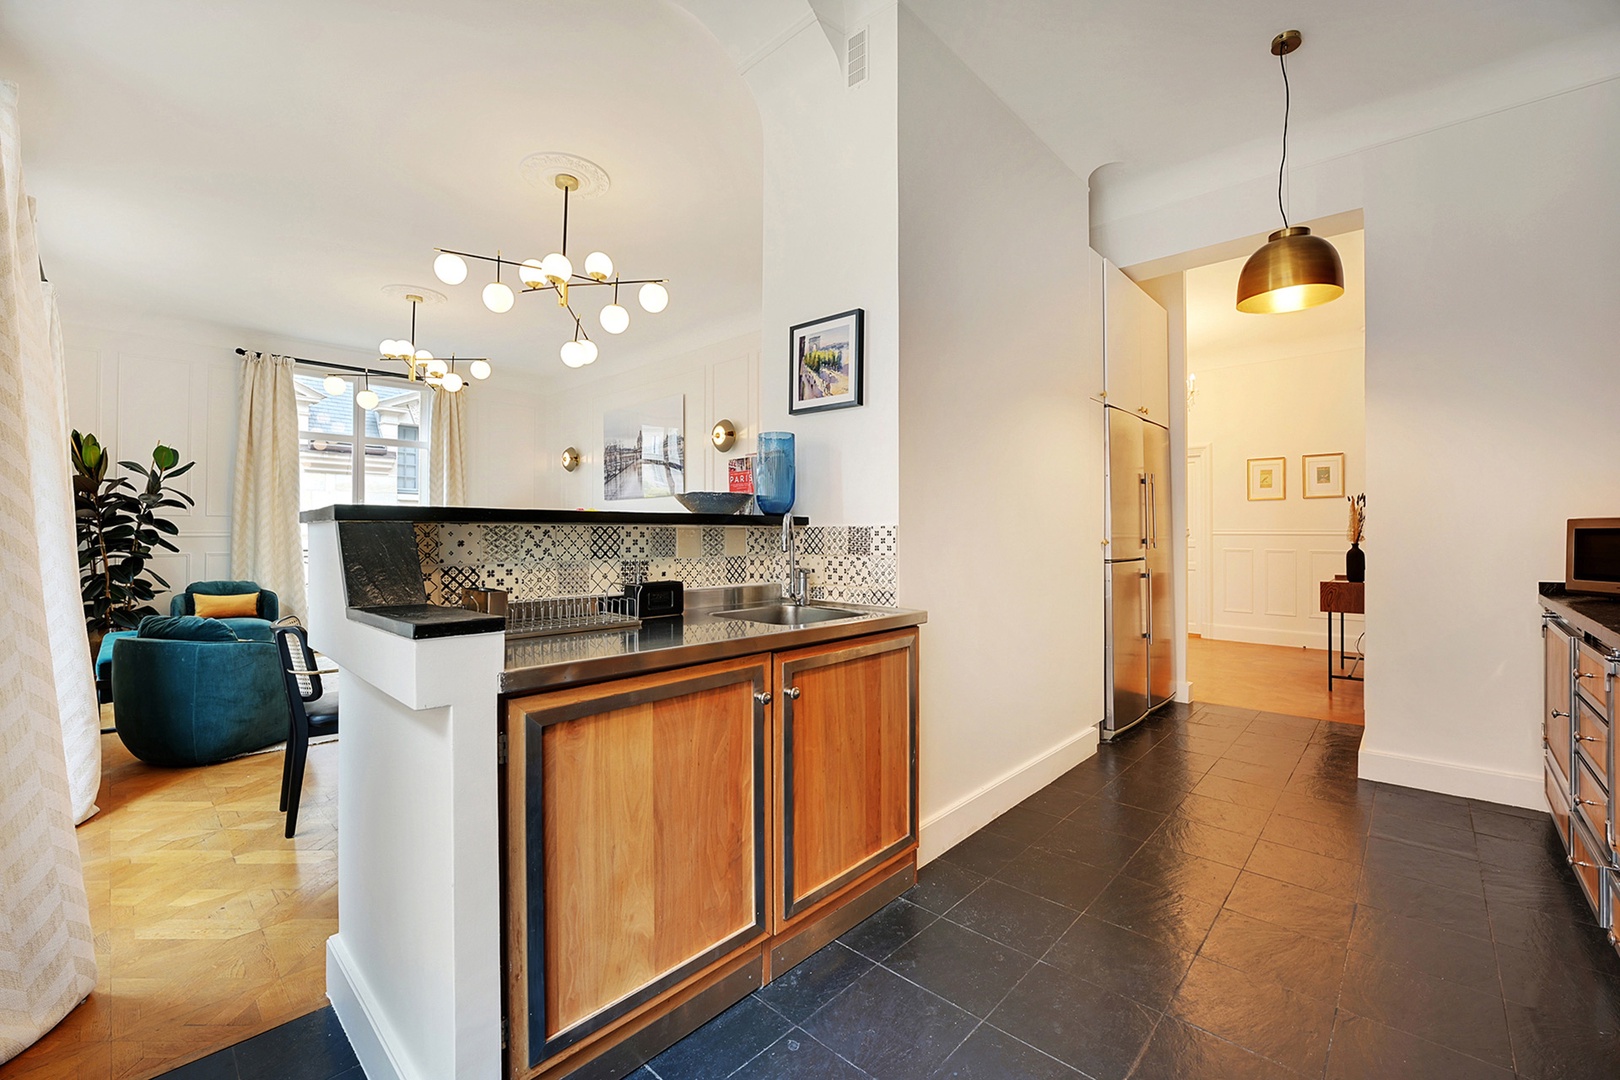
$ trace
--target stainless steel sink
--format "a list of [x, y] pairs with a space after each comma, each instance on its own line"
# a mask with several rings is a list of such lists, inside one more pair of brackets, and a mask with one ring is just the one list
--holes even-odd
[[843, 608], [817, 605], [796, 605], [785, 603], [774, 603], [758, 606], [713, 612], [719, 617], [751, 621], [775, 625], [798, 626], [856, 618], [867, 613]]

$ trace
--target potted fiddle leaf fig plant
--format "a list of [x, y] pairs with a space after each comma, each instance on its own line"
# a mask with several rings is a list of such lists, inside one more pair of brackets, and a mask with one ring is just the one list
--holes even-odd
[[159, 613], [151, 604], [158, 590], [171, 586], [149, 566], [156, 550], [179, 551], [170, 539], [179, 529], [163, 512], [191, 507], [195, 501], [172, 482], [192, 468], [195, 462], [180, 463], [179, 451], [160, 443], [153, 449], [150, 466], [127, 460], [116, 463], [139, 479], [139, 486], [127, 475], [109, 475], [110, 453], [93, 435], [74, 431], [70, 438], [81, 594], [93, 654], [108, 631], [134, 628], [144, 616]]

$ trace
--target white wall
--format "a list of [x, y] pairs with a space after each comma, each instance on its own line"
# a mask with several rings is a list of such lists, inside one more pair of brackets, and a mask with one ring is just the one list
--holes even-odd
[[[1613, 513], [1620, 502], [1620, 480], [1606, 464], [1620, 453], [1616, 407], [1612, 287], [1620, 278], [1620, 205], [1614, 197], [1620, 159], [1620, 81], [1608, 81], [1303, 166], [1292, 175], [1294, 218], [1305, 221], [1362, 208], [1367, 254], [1366, 385], [1367, 488], [1369, 495], [1368, 680], [1361, 771], [1368, 778], [1540, 807], [1541, 662], [1536, 581], [1561, 577], [1565, 518]], [[1131, 265], [1260, 234], [1272, 226], [1266, 179], [1249, 182], [1099, 225], [1093, 239], [1114, 262]]]
[[[537, 469], [540, 505], [561, 508], [585, 508], [644, 512], [684, 512], [673, 497], [611, 502], [604, 498], [603, 472], [604, 413], [674, 395], [685, 397], [687, 491], [723, 491], [728, 489], [728, 459], [754, 453], [759, 425], [759, 336], [744, 335], [649, 365], [595, 379], [565, 380], [563, 389], [548, 397]], [[736, 446], [723, 453], [714, 449], [709, 435], [714, 424], [723, 418], [732, 421], [738, 433]], [[581, 464], [572, 474], [561, 468], [561, 452], [570, 445], [582, 454]]]
[[[896, 8], [891, 6], [871, 16], [868, 26], [869, 81], [855, 90], [846, 89], [841, 64], [818, 23], [812, 22], [744, 72], [760, 106], [764, 152], [764, 232], [760, 421], [762, 429], [795, 432], [798, 467], [798, 511], [826, 524], [893, 524], [898, 514], [899, 317], [896, 118]], [[865, 309], [864, 407], [819, 414], [788, 415], [790, 326], [854, 308]]]
[[[899, 173], [901, 348], [899, 601], [930, 612], [923, 632], [921, 769], [924, 859], [940, 852], [1093, 751], [1102, 715], [1102, 407], [1090, 398], [1102, 389], [1100, 261], [1088, 250], [1087, 183], [1067, 169], [908, 9], [900, 9]], [[986, 281], [984, 259], [1004, 260], [1016, 253], [1019, 284], [1007, 289]], [[994, 162], [993, 184], [974, 182]]]
[[[241, 358], [233, 352], [238, 346], [354, 365], [376, 364], [375, 354], [206, 323], [147, 317], [62, 298], [68, 377], [69, 423], [74, 429], [93, 433], [121, 459], [148, 461], [152, 448], [161, 440], [198, 464], [175, 484], [198, 502], [192, 510], [175, 512], [178, 553], [162, 553], [152, 560], [154, 569], [178, 591], [189, 581], [231, 578], [230, 525]], [[523, 376], [497, 366], [493, 379], [469, 391], [469, 496], [472, 503], [486, 505], [534, 505], [538, 476], [540, 398], [525, 389]], [[166, 593], [155, 604], [166, 611]]]
[[[1345, 493], [1365, 491], [1365, 422], [1362, 349], [1359, 342], [1337, 351], [1247, 363], [1204, 366], [1195, 341], [1189, 343], [1189, 363], [1197, 385], [1196, 403], [1188, 412], [1188, 446], [1206, 446], [1210, 464], [1209, 519], [1205, 524], [1210, 542], [1204, 583], [1209, 617], [1204, 636], [1216, 639], [1319, 648], [1326, 645], [1325, 616], [1319, 612], [1319, 582], [1343, 573], [1348, 508], [1343, 499], [1303, 498], [1303, 454], [1345, 453]], [[1261, 457], [1283, 457], [1287, 463], [1286, 498], [1280, 501], [1248, 501], [1247, 460]], [[1360, 616], [1346, 616], [1346, 629], [1353, 639], [1363, 626]]]

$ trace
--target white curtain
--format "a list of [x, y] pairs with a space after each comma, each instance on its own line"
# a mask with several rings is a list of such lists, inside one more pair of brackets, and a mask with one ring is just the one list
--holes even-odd
[[429, 503], [433, 505], [464, 505], [466, 501], [466, 391], [451, 393], [435, 386], [433, 392], [429, 434]]
[[305, 578], [299, 522], [300, 498], [297, 415], [292, 358], [251, 352], [243, 360], [232, 510], [232, 571], [234, 578], [253, 581], [279, 595], [281, 615], [305, 615]]
[[[94, 988], [96, 964], [80, 855], [75, 835], [61, 710], [47, 596], [63, 586], [46, 580], [41, 543], [43, 521], [59, 518], [63, 491], [37, 488], [34, 458], [44, 438], [37, 428], [60, 423], [60, 409], [47, 407], [50, 387], [57, 384], [31, 211], [21, 180], [16, 84], [0, 82], [0, 458], [24, 466], [0, 470], [0, 723], [0, 1062], [8, 1061], [52, 1028]], [[59, 441], [44, 454], [64, 462], [65, 447]]]

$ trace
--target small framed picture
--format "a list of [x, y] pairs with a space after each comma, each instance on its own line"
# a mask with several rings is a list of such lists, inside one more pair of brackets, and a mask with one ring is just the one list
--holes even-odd
[[1263, 501], [1284, 500], [1286, 496], [1286, 459], [1281, 457], [1248, 459], [1248, 501]]
[[1341, 498], [1345, 496], [1344, 475], [1345, 454], [1341, 453], [1303, 455], [1303, 497], [1307, 499], [1320, 498]]
[[864, 309], [852, 310], [794, 326], [790, 329], [790, 414], [797, 414], [861, 406], [863, 402], [863, 349]]

